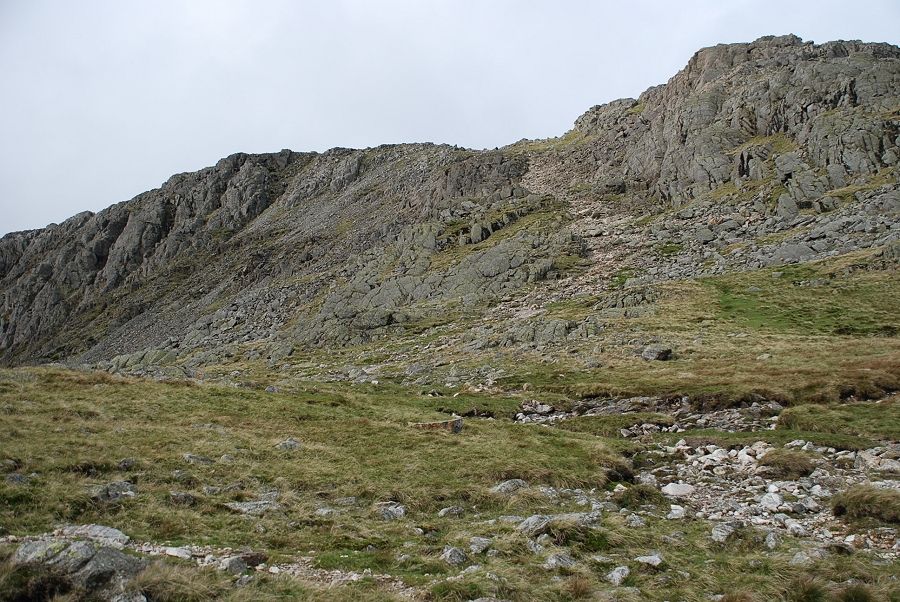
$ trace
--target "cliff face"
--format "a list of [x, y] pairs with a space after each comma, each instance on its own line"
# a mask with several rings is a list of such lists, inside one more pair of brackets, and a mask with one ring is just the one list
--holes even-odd
[[[703, 49], [666, 84], [649, 89], [640, 96], [592, 108], [578, 119], [573, 130], [557, 139], [520, 142], [496, 151], [474, 151], [428, 144], [386, 146], [363, 150], [336, 149], [323, 153], [236, 154], [198, 172], [174, 176], [161, 187], [95, 214], [83, 213], [46, 229], [8, 234], [0, 240], [0, 357], [5, 364], [60, 359], [93, 362], [138, 354], [142, 363], [212, 362], [233, 351], [276, 361], [298, 346], [347, 345], [395, 335], [429, 332], [459, 312], [488, 314], [520, 297], [558, 299], [588, 292], [606, 294], [614, 275], [630, 269], [629, 285], [641, 299], [654, 282], [817, 259], [879, 246], [891, 251], [900, 236], [897, 162], [900, 158], [900, 48], [884, 44], [837, 42], [815, 45], [787, 36]], [[564, 338], [597, 327], [590, 323], [530, 326]], [[661, 245], [672, 252], [648, 253]]]

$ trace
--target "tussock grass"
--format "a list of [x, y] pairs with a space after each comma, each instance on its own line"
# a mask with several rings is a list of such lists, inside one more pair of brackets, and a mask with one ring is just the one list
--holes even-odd
[[639, 346], [604, 346], [601, 368], [577, 370], [561, 364], [539, 365], [520, 358], [508, 365], [509, 376], [501, 381], [512, 389], [527, 383], [537, 391], [560, 400], [575, 398], [627, 397], [637, 395], [690, 396], [698, 408], [709, 409], [740, 405], [768, 399], [791, 405], [874, 399], [900, 388], [900, 279], [894, 271], [859, 269], [872, 259], [869, 250], [828, 261], [737, 273], [696, 281], [672, 282], [656, 286], [655, 310], [637, 318], [608, 318], [605, 338], [658, 337], [675, 349], [675, 360], [651, 363], [638, 358]]
[[803, 476], [807, 476], [815, 470], [815, 464], [809, 455], [803, 452], [786, 449], [781, 449], [771, 450], [763, 456], [759, 463], [773, 470], [776, 475], [786, 478], [795, 479]]
[[202, 571], [195, 568], [180, 567], [160, 561], [153, 563], [138, 575], [130, 584], [132, 591], [139, 592], [149, 599], [158, 602], [204, 602], [222, 597], [229, 587], [225, 577], [210, 570]]
[[867, 586], [860, 584], [854, 584], [843, 589], [834, 596], [834, 602], [877, 602], [878, 598]]
[[[50, 369], [0, 370], [0, 460], [8, 471], [36, 477], [22, 485], [0, 480], [0, 523], [13, 534], [42, 533], [63, 522], [109, 524], [138, 539], [266, 550], [273, 562], [308, 554], [319, 568], [396, 574], [434, 599], [465, 600], [488, 596], [515, 601], [601, 599], [610, 586], [601, 578], [611, 567], [595, 565], [589, 558], [598, 552], [624, 563], [651, 550], [662, 550], [668, 566], [687, 572], [633, 571], [629, 581], [646, 600], [699, 600], [713, 592], [751, 592], [759, 600], [776, 600], [803, 570], [768, 552], [750, 535], [722, 548], [709, 546], [709, 525], [702, 521], [665, 521], [656, 510], [647, 515], [647, 528], [631, 529], [619, 513], [604, 514], [602, 525], [592, 529], [557, 521], [550, 526], [543, 554], [535, 554], [513, 523], [490, 521], [501, 516], [585, 511], [572, 500], [553, 501], [535, 485], [609, 489], [611, 480], [629, 477], [632, 464], [616, 450], [638, 451], [641, 443], [609, 437], [620, 420], [646, 422], [650, 416], [574, 421], [575, 430], [515, 424], [508, 417], [524, 397], [557, 402], [552, 393], [534, 391], [548, 383], [562, 387], [578, 382], [577, 373], [538, 367], [547, 380], [528, 391], [465, 391], [455, 397], [442, 386], [443, 397], [427, 397], [422, 386], [406, 387], [385, 380], [381, 385], [279, 381], [280, 393], [209, 385], [175, 385]], [[163, 562], [144, 575], [138, 585], [155, 599], [294, 600], [389, 600], [392, 596], [370, 580], [328, 590], [292, 579], [258, 574], [250, 585], [237, 589], [219, 574]], [[655, 441], [686, 437], [719, 437], [723, 443], [764, 439], [781, 444], [794, 438], [851, 445], [871, 444], [866, 439], [845, 433], [821, 433], [782, 429], [752, 433], [721, 433], [713, 431], [654, 435]], [[856, 557], [821, 566], [830, 581], [862, 580], [881, 597], [890, 568]], [[486, 569], [448, 582], [458, 571], [439, 559], [444, 544], [465, 548], [473, 535], [491, 537], [496, 556], [471, 556]], [[467, 418], [461, 435], [410, 429], [406, 423], [443, 419], [450, 403], [460, 410], [470, 406], [495, 410], [494, 420]], [[89, 486], [129, 479], [137, 485], [137, 497], [111, 505], [90, 500]], [[251, 519], [226, 510], [225, 502], [253, 499], [276, 489], [281, 508]], [[666, 504], [655, 488], [632, 485], [614, 501], [627, 508]], [[579, 562], [575, 569], [559, 572], [542, 569], [547, 553], [567, 551]], [[386, 522], [376, 514], [376, 503], [393, 499], [408, 506], [406, 518]], [[491, 493], [490, 487], [507, 478], [524, 478], [531, 486], [508, 496]], [[170, 503], [169, 491], [186, 491], [198, 499], [192, 507]], [[464, 508], [464, 517], [436, 517], [438, 509], [455, 504]], [[302, 443], [298, 451], [281, 451], [274, 446], [290, 435]], [[212, 464], [187, 464], [184, 452], [209, 457]], [[342, 506], [337, 499], [356, 495], [356, 503]], [[337, 512], [325, 517], [315, 512], [325, 506]], [[136, 460], [131, 468], [118, 463], [123, 457]], [[869, 433], [885, 430], [873, 422]]]
[[850, 520], [871, 519], [885, 523], [896, 524], [900, 523], [900, 491], [879, 488], [869, 485], [858, 485], [839, 493], [832, 498], [832, 509], [835, 516], [843, 517]]
[[783, 595], [784, 602], [827, 602], [828, 598], [828, 591], [825, 585], [817, 578], [806, 575], [803, 575], [792, 580]]
[[648, 485], [636, 484], [627, 487], [624, 491], [617, 493], [613, 496], [613, 501], [620, 506], [632, 509], [637, 509], [645, 505], [663, 506], [668, 502], [663, 494], [654, 487]]
[[755, 602], [756, 599], [749, 593], [745, 592], [731, 592], [726, 594], [721, 598], [719, 602]]
[[673, 443], [679, 439], [683, 438], [692, 446], [711, 444], [727, 447], [739, 445], [748, 445], [758, 441], [765, 441], [774, 445], [783, 445], [793, 440], [802, 439], [820, 446], [832, 447], [843, 450], [854, 450], [867, 449], [878, 445], [876, 440], [847, 434], [839, 434], [827, 433], [811, 430], [802, 431], [780, 428], [775, 430], [727, 433], [710, 429], [700, 429], [690, 430], [684, 433], [667, 435], [657, 435], [657, 438]]
[[[592, 488], [604, 487], [609, 468], [619, 469], [625, 461], [601, 440], [589, 435], [517, 425], [507, 419], [489, 420], [468, 419], [461, 435], [412, 429], [406, 423], [440, 419], [445, 416], [422, 404], [420, 391], [394, 386], [308, 385], [283, 394], [213, 386], [178, 387], [155, 382], [99, 377], [38, 368], [27, 372], [34, 378], [20, 378], [22, 371], [0, 371], [0, 404], [10, 404], [14, 412], [0, 415], [0, 460], [15, 459], [18, 473], [38, 475], [22, 486], [0, 480], [0, 522], [13, 533], [45, 533], [61, 522], [98, 523], [119, 527], [137, 539], [266, 549], [289, 556], [301, 549], [361, 551], [374, 544], [379, 552], [322, 559], [329, 566], [404, 572], [395, 559], [408, 535], [408, 523], [426, 520], [444, 506], [455, 505], [489, 515], [509, 512], [508, 504], [528, 508], [547, 501], [520, 495], [511, 499], [489, 493], [489, 488], [507, 478], [522, 478], [530, 483]], [[223, 507], [226, 502], [251, 500], [277, 489], [280, 508], [251, 521]], [[90, 500], [90, 487], [120, 479], [135, 483], [137, 497], [107, 504]], [[375, 504], [390, 499], [408, 505], [409, 519], [395, 523], [382, 521], [374, 511]], [[169, 491], [190, 492], [198, 501], [190, 507], [171, 504]], [[412, 574], [438, 574], [447, 567], [424, 563], [408, 568]], [[285, 453], [275, 445], [291, 435], [301, 442], [300, 450]], [[188, 464], [182, 456], [187, 453], [208, 457], [211, 464]], [[334, 499], [355, 495], [357, 502], [349, 507], [336, 506]], [[315, 511], [325, 505], [339, 510], [331, 517], [316, 516]], [[135, 466], [124, 470], [118, 465], [122, 458], [134, 458]]]

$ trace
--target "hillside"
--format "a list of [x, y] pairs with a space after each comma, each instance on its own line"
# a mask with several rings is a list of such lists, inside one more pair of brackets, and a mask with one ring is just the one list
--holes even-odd
[[[562, 136], [480, 151], [433, 143], [231, 156], [204, 170], [179, 175], [134, 199], [39, 230], [7, 234], [0, 241], [0, 455], [7, 475], [0, 487], [0, 532], [9, 558], [0, 573], [0, 592], [23, 592], [20, 581], [51, 592], [104, 590], [108, 600], [274, 599], [725, 600], [897, 599], [900, 414], [900, 47], [855, 41], [814, 44], [783, 35], [702, 49], [667, 83], [587, 111]], [[122, 584], [84, 580], [84, 568], [53, 559], [70, 544], [117, 551]], [[462, 416], [459, 434], [410, 426]], [[118, 537], [70, 529], [92, 522], [122, 530]], [[145, 565], [158, 556], [181, 557], [182, 562]]]

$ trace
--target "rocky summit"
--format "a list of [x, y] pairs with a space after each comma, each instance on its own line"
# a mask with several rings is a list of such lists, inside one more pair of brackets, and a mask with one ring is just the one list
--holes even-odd
[[900, 552], [900, 52], [897, 46], [848, 40], [816, 44], [788, 35], [702, 49], [672, 79], [639, 95], [590, 108], [562, 136], [480, 151], [427, 143], [309, 152], [233, 155], [102, 211], [0, 238], [0, 523], [0, 599], [213, 600], [896, 600]]

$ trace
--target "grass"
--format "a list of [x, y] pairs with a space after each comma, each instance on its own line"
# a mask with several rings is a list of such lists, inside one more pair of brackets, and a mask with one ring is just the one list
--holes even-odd
[[843, 199], [845, 201], [852, 201], [857, 193], [869, 191], [891, 183], [895, 181], [896, 167], [888, 167], [880, 170], [860, 184], [852, 185], [829, 191], [826, 195]]
[[549, 317], [553, 317], [571, 320], [580, 320], [590, 315], [598, 302], [599, 298], [593, 295], [579, 295], [571, 298], [547, 303], [544, 307]]
[[[295, 579], [264, 574], [257, 575], [245, 586], [236, 589], [230, 579], [212, 569], [203, 569], [173, 561], [155, 560], [128, 584], [127, 592], [141, 594], [154, 602], [275, 602], [281, 600], [296, 600], [302, 602], [311, 602], [325, 599], [340, 602], [386, 602], [395, 598], [376, 589], [363, 590], [357, 587], [331, 588], [303, 583]], [[56, 602], [90, 602], [97, 598], [75, 586], [62, 576], [43, 567], [31, 565], [14, 565], [9, 559], [11, 549], [0, 550], [0, 602], [28, 602], [40, 600], [52, 600]]]
[[[561, 486], [604, 487], [606, 466], [616, 467], [623, 460], [600, 440], [587, 435], [516, 425], [508, 419], [468, 420], [460, 436], [409, 428], [406, 423], [444, 418], [435, 405], [481, 405], [506, 415], [513, 403], [500, 397], [485, 405], [483, 396], [422, 398], [420, 392], [393, 386], [316, 385], [275, 395], [252, 389], [128, 380], [102, 374], [37, 369], [0, 372], [0, 430], [3, 434], [2, 458], [18, 466], [17, 473], [38, 475], [24, 486], [0, 481], [0, 524], [13, 533], [40, 533], [66, 522], [110, 524], [140, 540], [266, 549], [276, 557], [316, 551], [320, 567], [391, 572], [419, 584], [447, 572], [448, 567], [437, 560], [441, 548], [430, 539], [436, 534], [452, 538], [459, 528], [451, 519], [434, 522], [438, 508], [456, 504], [486, 516], [541, 510], [528, 496], [510, 500], [489, 493], [488, 488], [508, 477]], [[269, 490], [278, 489], [281, 509], [250, 521], [223, 508], [226, 502], [251, 500]], [[123, 479], [136, 483], [138, 496], [118, 504], [101, 504], [89, 499], [90, 486]], [[408, 505], [410, 521], [384, 522], [373, 513], [374, 503], [393, 499]], [[192, 506], [171, 505], [169, 491], [188, 491], [199, 500]], [[274, 444], [291, 435], [303, 443], [295, 453], [278, 450]], [[184, 452], [215, 459], [208, 465], [185, 464]], [[326, 504], [340, 509], [334, 517], [317, 517], [314, 510]], [[335, 506], [335, 498], [357, 496], [358, 503], [348, 508]], [[405, 566], [396, 560], [401, 551], [421, 559]], [[410, 522], [426, 527], [429, 537], [412, 534]], [[135, 458], [134, 468], [119, 468], [119, 459]], [[220, 492], [205, 492], [203, 486], [222, 487]], [[233, 457], [229, 462], [218, 460], [224, 453]]]
[[527, 140], [521, 141], [510, 146], [509, 149], [528, 153], [554, 151], [585, 144], [592, 140], [587, 134], [574, 129], [561, 136], [535, 140]]
[[749, 148], [755, 146], [770, 146], [775, 155], [792, 151], [797, 149], [797, 143], [781, 132], [770, 136], [754, 136], [728, 153], [735, 156]]
[[828, 596], [828, 591], [824, 584], [817, 578], [805, 575], [792, 581], [783, 598], [784, 602], [827, 602]]
[[779, 428], [861, 436], [877, 440], [900, 440], [900, 405], [894, 397], [877, 403], [857, 403], [821, 405], [802, 405], [786, 409], [779, 417]]
[[667, 500], [664, 495], [654, 487], [640, 484], [628, 486], [624, 491], [617, 493], [613, 496], [613, 501], [617, 504], [623, 507], [635, 510], [647, 505], [660, 506], [666, 506]]
[[800, 477], [807, 476], [815, 470], [815, 464], [812, 460], [809, 455], [803, 452], [786, 449], [774, 449], [765, 454], [760, 461], [760, 465], [767, 467], [776, 475], [784, 478], [795, 479]]
[[[851, 268], [868, 260], [859, 256], [803, 267], [735, 274], [699, 282], [677, 282], [654, 288], [655, 311], [636, 318], [605, 318], [599, 336], [569, 343], [578, 354], [513, 347], [464, 352], [453, 343], [468, 325], [426, 316], [402, 336], [385, 341], [324, 351], [297, 349], [287, 368], [274, 373], [261, 362], [246, 362], [242, 347], [224, 365], [205, 368], [208, 378], [224, 378], [237, 369], [242, 386], [155, 382], [49, 368], [0, 371], [0, 463], [20, 475], [37, 475], [23, 485], [0, 480], [0, 526], [11, 534], [41, 533], [65, 522], [110, 524], [139, 540], [259, 549], [277, 560], [310, 555], [319, 569], [385, 572], [399, 577], [434, 600], [466, 600], [483, 595], [518, 601], [593, 599], [611, 590], [602, 577], [612, 567], [596, 565], [590, 557], [598, 552], [632, 568], [628, 583], [646, 600], [700, 600], [712, 593], [749, 592], [758, 600], [785, 600], [793, 582], [807, 573], [787, 562], [796, 550], [790, 542], [775, 554], [759, 546], [754, 532], [719, 549], [709, 549], [709, 525], [701, 520], [665, 521], [658, 509], [646, 514], [647, 529], [629, 528], [624, 516], [608, 512], [596, 529], [561, 523], [552, 525], [544, 554], [534, 554], [513, 525], [492, 521], [500, 516], [585, 511], [573, 501], [552, 502], [535, 487], [507, 496], [490, 493], [490, 487], [507, 478], [523, 478], [531, 484], [609, 491], [614, 480], [627, 480], [643, 457], [645, 441], [620, 438], [618, 430], [639, 423], [672, 424], [670, 416], [654, 413], [581, 417], [551, 427], [515, 424], [511, 419], [523, 401], [536, 400], [569, 410], [583, 398], [642, 395], [688, 395], [695, 408], [712, 408], [772, 399], [788, 404], [775, 430], [730, 433], [709, 429], [654, 434], [653, 442], [706, 441], [729, 447], [764, 440], [780, 447], [794, 438], [841, 449], [864, 449], [899, 436], [895, 401], [869, 402], [895, 387], [900, 370], [900, 338], [872, 325], [892, 323], [896, 274]], [[235, 590], [217, 574], [166, 564], [143, 576], [142, 587], [159, 599], [294, 599], [383, 600], [392, 596], [370, 580], [324, 592], [316, 584], [262, 575], [250, 589]], [[890, 569], [861, 556], [817, 562], [816, 571], [833, 582], [859, 580], [877, 596], [888, 595]], [[472, 536], [491, 537], [496, 556], [472, 556], [485, 569], [460, 576], [439, 558], [445, 544], [466, 548]], [[324, 369], [377, 364], [380, 385], [315, 381]], [[137, 497], [115, 505], [91, 501], [89, 487], [121, 479], [136, 483]], [[252, 499], [276, 489], [281, 508], [254, 519], [228, 512], [224, 503]], [[545, 315], [576, 320], [595, 315], [596, 299], [587, 295], [544, 305]], [[406, 423], [446, 419], [450, 413], [469, 415], [460, 436], [410, 429]], [[615, 499], [627, 509], [665, 505], [655, 489], [631, 485]], [[676, 350], [676, 360], [647, 362], [637, 355], [647, 340], [660, 340]], [[663, 550], [667, 565], [687, 572], [639, 570], [631, 560], [652, 550]], [[873, 309], [851, 332], [837, 329], [845, 302]], [[375, 504], [389, 499], [407, 505], [407, 516], [398, 522], [379, 519]], [[800, 474], [810, 467], [779, 449], [770, 459], [775, 470]], [[549, 571], [541, 567], [548, 553], [571, 553], [578, 563], [574, 569]], [[423, 384], [403, 385], [406, 364], [421, 354], [434, 361], [417, 376]], [[170, 503], [170, 491], [186, 491], [198, 499], [192, 507]], [[290, 436], [302, 443], [294, 453], [278, 450], [274, 445]], [[852, 522], [885, 519], [854, 516], [863, 505], [850, 503], [844, 515]], [[184, 452], [215, 459], [208, 465], [185, 464]], [[437, 517], [438, 509], [462, 506], [463, 517]], [[596, 357], [601, 367], [583, 368], [582, 357]], [[341, 507], [337, 498], [356, 496], [357, 503]], [[120, 468], [120, 459], [135, 458], [134, 468]], [[329, 517], [315, 514], [322, 506], [338, 511]], [[265, 393], [267, 384], [277, 384], [279, 393]]]
[[644, 103], [638, 102], [633, 106], [625, 111], [625, 115], [639, 115], [644, 111], [646, 107]]
[[626, 282], [630, 279], [639, 276], [639, 271], [631, 269], [620, 269], [614, 273], [609, 282], [608, 286], [612, 289], [620, 289], [624, 288]]
[[880, 488], [869, 485], [858, 485], [839, 493], [832, 498], [832, 509], [835, 515], [850, 520], [857, 520], [872, 519], [876, 521], [891, 524], [900, 524], [900, 491]]
[[683, 245], [676, 243], [663, 243], [665, 244], [660, 244], [653, 248], [656, 254], [662, 257], [670, 257], [678, 255], [683, 249]]
[[752, 274], [733, 274], [705, 280], [704, 283], [715, 291], [722, 318], [762, 331], [861, 336], [893, 336], [900, 332], [900, 281], [895, 274], [880, 272], [854, 275], [850, 278], [839, 278], [808, 265], [781, 267], [782, 277], [774, 280], [769, 270]]
[[464, 261], [474, 262], [482, 253], [506, 242], [523, 232], [541, 232], [553, 229], [559, 225], [565, 206], [554, 202], [535, 209], [495, 232], [479, 243], [464, 245], [451, 245], [431, 257], [430, 270], [445, 270]]
[[[870, 257], [864, 253], [826, 262], [732, 274], [703, 280], [673, 283], [655, 287], [655, 310], [636, 318], [606, 319], [606, 339], [658, 336], [675, 348], [676, 360], [664, 362], [645, 362], [637, 357], [638, 348], [621, 346], [604, 349], [603, 368], [577, 372], [556, 366], [530, 366], [527, 371], [520, 360], [514, 379], [532, 381], [538, 388], [564, 396], [581, 397], [647, 395], [688, 395], [704, 408], [771, 398], [787, 404], [834, 402], [849, 399], [876, 399], [900, 388], [900, 338], [895, 334], [900, 316], [900, 278], [895, 271], [858, 269], [865, 266]], [[621, 280], [632, 275], [623, 272]]]
[[876, 602], [877, 598], [868, 587], [860, 584], [853, 584], [848, 586], [835, 595], [834, 598], [835, 602]]

